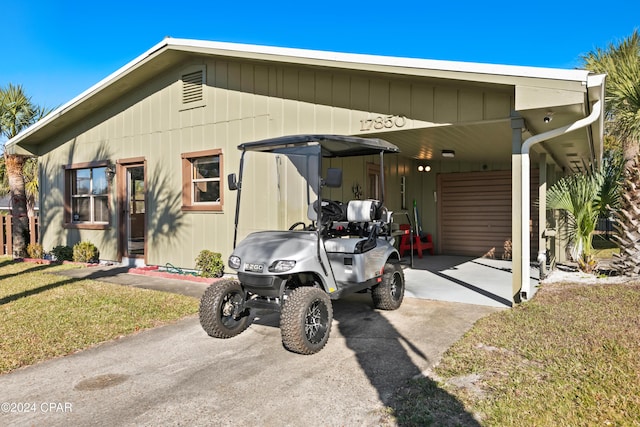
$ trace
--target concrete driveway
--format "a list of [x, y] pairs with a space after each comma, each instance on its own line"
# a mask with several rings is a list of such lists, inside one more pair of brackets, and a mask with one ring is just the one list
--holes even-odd
[[[228, 340], [213, 339], [205, 334], [195, 317], [100, 345], [91, 349], [22, 369], [0, 376], [0, 425], [191, 425], [278, 426], [318, 425], [329, 426], [360, 425], [381, 425], [387, 407], [394, 408], [394, 395], [410, 378], [421, 375], [438, 361], [442, 354], [480, 318], [499, 309], [495, 307], [429, 300], [407, 297], [399, 310], [387, 312], [372, 310], [369, 295], [358, 294], [334, 303], [334, 321], [329, 341], [325, 349], [315, 355], [303, 356], [286, 351], [281, 343], [277, 317], [272, 314], [260, 318], [243, 334]], [[13, 404], [17, 412], [7, 412], [6, 403]]]

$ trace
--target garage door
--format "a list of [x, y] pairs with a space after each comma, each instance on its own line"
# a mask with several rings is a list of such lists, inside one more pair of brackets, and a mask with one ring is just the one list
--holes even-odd
[[[450, 254], [474, 256], [492, 256], [496, 258], [510, 258], [511, 224], [512, 201], [511, 194], [511, 171], [482, 172], [442, 174], [438, 175], [438, 192], [440, 252], [444, 254]], [[532, 201], [537, 200], [538, 173], [534, 171], [531, 175]], [[531, 217], [533, 221], [532, 235], [537, 237], [537, 211], [534, 207]], [[538, 249], [532, 248], [532, 253], [536, 254]], [[533, 243], [537, 246], [537, 238]]]

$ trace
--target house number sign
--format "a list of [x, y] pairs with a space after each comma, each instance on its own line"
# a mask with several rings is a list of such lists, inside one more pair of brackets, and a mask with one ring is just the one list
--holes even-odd
[[359, 131], [366, 131], [388, 129], [397, 128], [401, 128], [405, 126], [407, 122], [406, 116], [402, 115], [388, 115], [382, 116], [360, 120], [361, 126]]

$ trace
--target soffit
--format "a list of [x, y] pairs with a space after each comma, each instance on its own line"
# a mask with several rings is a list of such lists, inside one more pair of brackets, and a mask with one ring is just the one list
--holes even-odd
[[[477, 162], [511, 162], [511, 129], [509, 120], [459, 125], [445, 125], [400, 131], [380, 133], [375, 136], [390, 141], [399, 147], [402, 155], [410, 158], [428, 161]], [[443, 159], [441, 155], [442, 150], [455, 150], [455, 159]]]
[[[433, 126], [416, 129], [370, 134], [373, 136], [387, 140], [399, 147], [403, 156], [424, 161], [465, 162], [484, 164], [510, 164], [512, 154], [512, 132], [510, 119], [450, 125]], [[533, 165], [538, 161], [540, 152], [548, 154], [550, 162], [554, 162], [566, 171], [584, 171], [598, 156], [592, 152], [589, 133], [592, 128], [586, 127], [536, 145], [530, 154]], [[544, 118], [546, 113], [545, 109], [525, 111], [522, 115], [525, 120], [525, 128], [521, 133], [522, 141], [536, 134], [571, 124], [585, 116], [580, 107], [573, 105], [556, 109], [552, 121], [545, 123]], [[454, 150], [456, 156], [452, 159], [442, 157], [442, 150]]]

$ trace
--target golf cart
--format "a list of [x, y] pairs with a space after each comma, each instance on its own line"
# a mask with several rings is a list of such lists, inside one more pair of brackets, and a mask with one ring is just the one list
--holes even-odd
[[[396, 146], [383, 140], [333, 135], [295, 135], [242, 144], [237, 147], [242, 153], [238, 177], [234, 173], [228, 176], [229, 189], [237, 191], [234, 240], [234, 249], [228, 261], [229, 267], [237, 271], [237, 279], [224, 279], [211, 285], [205, 292], [201, 300], [199, 313], [201, 325], [209, 335], [218, 338], [228, 338], [238, 335], [248, 327], [256, 310], [280, 311], [280, 328], [284, 347], [295, 353], [312, 354], [322, 350], [329, 337], [333, 315], [332, 301], [352, 292], [370, 292], [376, 309], [391, 310], [399, 308], [404, 297], [404, 276], [391, 231], [392, 214], [384, 206], [384, 182], [379, 186], [381, 200], [349, 200], [345, 202], [322, 197], [329, 195], [342, 195], [342, 168], [327, 168], [325, 177], [321, 178], [322, 158], [350, 158], [356, 156], [379, 156], [380, 178], [384, 177], [383, 154], [400, 152]], [[252, 201], [251, 207], [245, 207], [253, 216], [245, 220], [249, 227], [241, 232], [244, 238], [238, 245], [241, 193]], [[258, 231], [262, 216], [270, 216], [272, 223], [280, 222], [281, 230]], [[247, 168], [245, 158], [261, 158], [262, 162]], [[243, 177], [243, 170], [258, 174], [257, 178]], [[268, 173], [269, 168], [259, 166], [272, 165], [275, 160], [276, 173]], [[335, 161], [346, 167], [354, 162], [349, 159]], [[269, 207], [277, 201], [283, 202], [285, 207]], [[270, 180], [274, 190], [265, 189]], [[301, 184], [294, 183], [295, 176]]]

